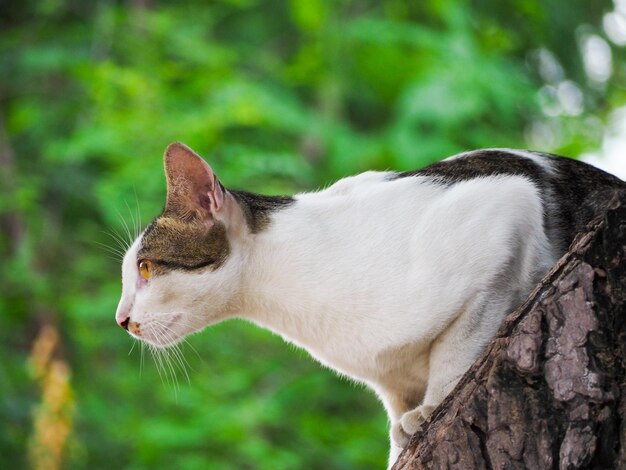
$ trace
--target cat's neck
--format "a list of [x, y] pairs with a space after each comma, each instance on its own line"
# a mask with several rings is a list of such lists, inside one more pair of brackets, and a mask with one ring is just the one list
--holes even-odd
[[[374, 357], [377, 351], [392, 347], [397, 338], [406, 335], [400, 330], [396, 337], [387, 324], [385, 313], [403, 281], [398, 277], [407, 261], [411, 226], [402, 215], [408, 210], [404, 203], [397, 203], [390, 207], [386, 199], [400, 200], [399, 195], [409, 190], [425, 200], [433, 196], [434, 190], [422, 188], [411, 181], [399, 181], [390, 184], [385, 196], [371, 199], [370, 195], [377, 180], [383, 181], [384, 175], [365, 175], [369, 187], [361, 194], [354, 183], [348, 188], [346, 184], [317, 193], [300, 195], [289, 205], [273, 212], [267, 227], [256, 233], [251, 233], [245, 249], [246, 259], [242, 282], [242, 289], [237, 316], [245, 318], [277, 333], [306, 349], [323, 363], [330, 363], [352, 376], [367, 377], [369, 364], [359, 364], [357, 371], [351, 357]], [[389, 233], [398, 235], [396, 243], [388, 243]]]
[[[316, 241], [321, 236], [319, 226], [313, 219], [311, 208], [301, 204], [295, 207], [295, 201], [285, 204], [285, 198], [259, 198], [255, 195], [253, 201], [264, 207], [275, 207], [260, 214], [250, 211], [248, 217], [256, 219], [254, 226], [257, 231], [252, 230], [246, 244], [246, 266], [242, 281], [242, 294], [239, 301], [240, 310], [238, 315], [261, 325], [284, 336], [288, 340], [307, 346], [306, 342], [320, 343], [319, 338], [323, 333], [322, 319], [320, 313], [324, 300], [318, 291], [323, 288], [324, 281], [318, 278], [319, 265], [312, 257], [311, 249], [322, 249]], [[308, 338], [300, 338], [305, 330]], [[309, 324], [312, 317], [318, 320]]]

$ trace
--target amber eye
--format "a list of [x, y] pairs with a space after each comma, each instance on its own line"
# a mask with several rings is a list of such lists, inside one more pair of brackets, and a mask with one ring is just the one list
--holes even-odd
[[150, 278], [152, 271], [152, 262], [148, 260], [141, 260], [138, 265], [139, 274], [143, 279], [147, 280]]

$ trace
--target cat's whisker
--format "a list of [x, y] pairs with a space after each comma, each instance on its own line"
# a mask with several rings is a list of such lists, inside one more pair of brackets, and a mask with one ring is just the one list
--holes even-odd
[[[186, 337], [179, 338], [179, 342], [186, 344], [200, 360], [200, 361], [204, 362], [204, 360], [198, 352], [196, 348], [192, 345]], [[184, 326], [187, 326], [196, 329], [196, 325], [193, 324], [182, 319], [178, 319], [176, 322]], [[186, 361], [189, 368], [195, 372], [195, 369]], [[170, 331], [174, 331], [170, 328], [166, 327], [161, 323], [159, 323], [163, 326]]]
[[[177, 377], [168, 352], [166, 349], [157, 349], [158, 353], [163, 361], [162, 363], [165, 375], [168, 379], [168, 383], [170, 383], [170, 377], [172, 386], [176, 399], [179, 388]], [[154, 328], [153, 333], [157, 338], [161, 342], [167, 342], [167, 339], [160, 330]]]
[[115, 209], [122, 222], [123, 227], [125, 231], [125, 233], [128, 238], [127, 246], [129, 247], [132, 245], [133, 239], [131, 232], [128, 225], [126, 221], [123, 217], [119, 210]]
[[134, 340], [132, 344], [131, 348], [128, 354], [128, 356], [130, 356], [134, 348], [137, 343], [137, 340]]
[[132, 228], [132, 231], [129, 231], [129, 238], [133, 237], [134, 233], [136, 233], [137, 223], [135, 219], [134, 214], [130, 207], [127, 200], [124, 200], [124, 203], [127, 209], [130, 219], [130, 228]]
[[99, 248], [103, 249], [112, 255], [114, 255], [116, 260], [120, 261], [122, 260], [125, 254], [120, 250], [118, 248], [112, 247], [104, 243], [99, 242], [97, 241], [92, 242], [99, 246]]
[[186, 377], [189, 384], [191, 383], [189, 375], [187, 371], [188, 362], [186, 360], [181, 350], [178, 345], [173, 345], [170, 349], [174, 358], [176, 363], [181, 371]]
[[[184, 355], [177, 344], [173, 344], [167, 348], [167, 354], [171, 351], [174, 358], [175, 363], [179, 368], [185, 375], [190, 384], [190, 378], [187, 371], [187, 367], [191, 367], [184, 356]], [[162, 329], [161, 331], [162, 337], [165, 337], [169, 342], [173, 342], [175, 338], [175, 332], [170, 328], [166, 325], [160, 322], [156, 321], [155, 323]]]
[[141, 346], [140, 351], [140, 369], [139, 373], [140, 375], [140, 379], [142, 376], [142, 374], [144, 362], [144, 352], [145, 344], [142, 340], [140, 343]]
[[[191, 349], [201, 362], [204, 362], [203, 358], [200, 355], [194, 346], [189, 342], [187, 338], [183, 338], [183, 339], [182, 343], [186, 345]], [[194, 371], [196, 370], [190, 365], [189, 367]]]
[[133, 187], [134, 194], [135, 198], [136, 210], [137, 221], [138, 221], [136, 236], [137, 237], [140, 235], [141, 231], [141, 222], [142, 220], [140, 207], [138, 199], [137, 192], [135, 187]]
[[140, 221], [137, 216], [137, 212], [131, 210], [130, 206], [126, 200], [124, 201], [125, 203], [127, 208], [131, 219], [132, 225], [132, 229], [133, 229], [131, 237], [135, 240], [139, 235]]
[[187, 379], [188, 384], [191, 384], [191, 382], [189, 374], [187, 370], [187, 367], [191, 368], [191, 367], [184, 356], [183, 352], [178, 345], [174, 345], [173, 351], [175, 355], [176, 356], [181, 369]]
[[[189, 344], [185, 338], [181, 343], [177, 344], [176, 347], [179, 351], [182, 358], [187, 367], [193, 371], [196, 372], [194, 368], [191, 365], [186, 358], [184, 354], [184, 350], [182, 346], [182, 345], [186, 343]], [[190, 345], [192, 348], [194, 347]]]
[[[188, 346], [191, 350], [197, 357], [201, 362], [204, 362], [204, 360], [197, 350], [191, 343], [188, 338], [184, 337], [180, 338], [178, 338], [178, 342], [177, 346], [182, 345]], [[188, 363], [189, 367], [189, 368], [195, 371], [192, 366]]]
[[108, 253], [106, 254], [107, 258], [108, 258], [116, 262], [117, 263], [121, 263], [122, 261], [122, 259], [119, 254]]
[[177, 377], [172, 365], [168, 352], [164, 349], [160, 349], [159, 352], [164, 360], [166, 374], [170, 377], [172, 388], [176, 397], [178, 390], [178, 386]]
[[170, 351], [172, 351], [172, 349], [164, 349], [163, 351], [167, 360], [168, 366], [169, 367], [172, 378], [175, 383], [175, 388], [177, 392], [180, 390], [180, 384], [179, 386], [178, 376], [176, 372], [174, 359], [170, 356]]
[[106, 251], [108, 256], [109, 255], [113, 257], [121, 262], [123, 258], [123, 254], [116, 250], [111, 248], [106, 247], [106, 245], [100, 245], [100, 248]]
[[154, 358], [155, 358], [161, 371], [165, 372], [163, 360], [160, 348], [159, 348], [155, 346], [151, 345], [149, 346]]
[[177, 374], [174, 366], [172, 363], [172, 359], [169, 354], [168, 350], [164, 349], [163, 352], [169, 371], [172, 381], [174, 385], [174, 391], [176, 400], [178, 400], [178, 392], [180, 391], [180, 387]]
[[164, 386], [165, 386], [166, 382], [169, 383], [168, 377], [165, 375], [165, 371], [163, 361], [159, 348], [150, 345], [149, 348], [154, 360], [157, 367], [157, 370]]
[[101, 232], [104, 233], [113, 239], [116, 243], [118, 248], [123, 251], [126, 252], [130, 246], [126, 244], [126, 243], [124, 239], [120, 236], [118, 232], [113, 229], [109, 229]]
[[156, 348], [150, 345], [148, 345], [149, 351], [150, 352], [155, 363], [156, 368], [161, 381], [165, 387], [165, 383], [161, 372], [160, 363], [160, 359], [156, 353]]
[[124, 237], [117, 229], [112, 228], [111, 227], [107, 233], [111, 236], [113, 237], [113, 239], [117, 241], [119, 245], [122, 249], [127, 249], [128, 246]]
[[176, 397], [176, 393], [177, 395], [176, 385], [173, 378], [168, 368], [169, 364], [168, 363], [167, 358], [164, 354], [162, 349], [158, 348], [154, 348], [154, 354], [157, 359], [159, 366], [162, 371], [163, 376], [165, 380], [163, 381], [164, 386], [171, 386], [174, 393]]
[[[95, 241], [94, 243], [104, 246], [112, 250], [116, 250], [118, 252], [125, 252], [124, 247], [121, 246], [118, 240], [114, 238], [114, 240], [116, 244], [112, 245], [107, 243], [103, 243]], [[103, 233], [108, 234], [106, 235], [112, 236], [110, 232], [103, 231]]]

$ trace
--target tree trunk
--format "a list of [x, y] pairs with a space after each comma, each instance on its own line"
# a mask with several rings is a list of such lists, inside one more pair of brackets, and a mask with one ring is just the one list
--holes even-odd
[[611, 200], [606, 213], [588, 226], [588, 231], [578, 235], [568, 251], [530, 296], [526, 303], [508, 317], [496, 337], [451, 393], [435, 411], [424, 429], [415, 434], [393, 468], [399, 470], [430, 468], [471, 469], [528, 469], [626, 468], [626, 382], [624, 374], [626, 358], [626, 316], [624, 310], [626, 299], [626, 192], [620, 192]]

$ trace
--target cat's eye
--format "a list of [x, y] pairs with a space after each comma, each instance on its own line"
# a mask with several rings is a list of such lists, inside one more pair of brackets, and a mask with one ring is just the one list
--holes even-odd
[[138, 268], [140, 276], [145, 280], [147, 280], [151, 277], [152, 271], [153, 265], [152, 267], [152, 262], [148, 260], [141, 260], [140, 262], [139, 260]]

